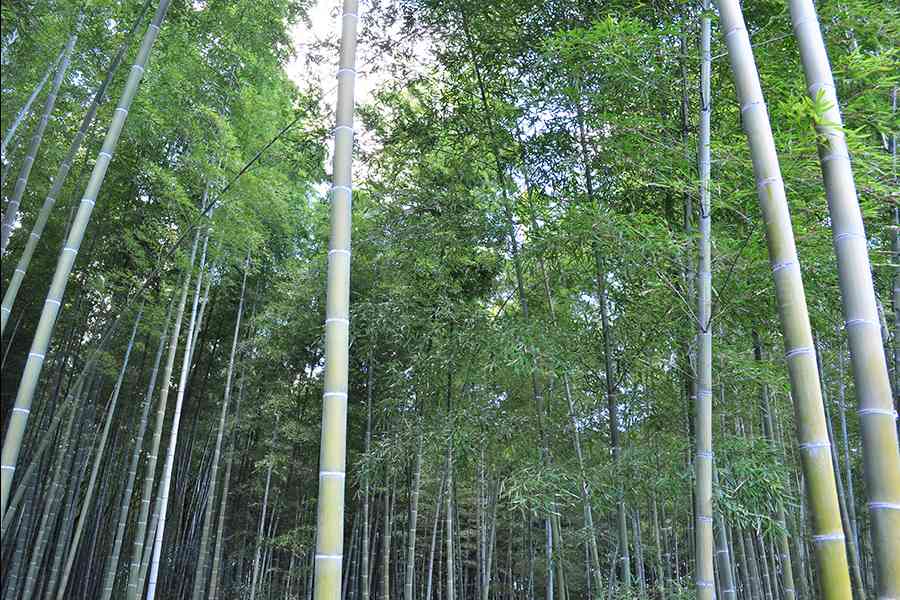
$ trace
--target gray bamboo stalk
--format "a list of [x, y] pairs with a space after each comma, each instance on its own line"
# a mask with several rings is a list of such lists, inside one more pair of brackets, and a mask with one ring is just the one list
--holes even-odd
[[48, 123], [56, 102], [59, 91], [69, 66], [71, 57], [83, 20], [83, 12], [79, 17], [74, 31], [70, 36], [64, 50], [63, 56], [54, 76], [48, 95], [45, 101], [42, 114], [34, 130], [27, 152], [19, 171], [13, 194], [10, 198], [0, 226], [0, 253], [5, 253], [11, 234], [14, 229], [20, 204], [22, 199]]
[[168, 329], [174, 309], [176, 295], [173, 293], [169, 306], [164, 324], [159, 337], [159, 341], [143, 403], [141, 416], [130, 461], [127, 479], [122, 495], [117, 522], [116, 535], [104, 575], [103, 582], [102, 600], [110, 600], [115, 582], [121, 550], [124, 540], [131, 503], [143, 441], [149, 421], [149, 412], [158, 377], [159, 369], [167, 337]]
[[65, 45], [50, 65], [41, 80], [35, 87], [28, 99], [16, 115], [3, 138], [0, 147], [0, 161], [6, 162], [7, 158], [7, 149], [13, 138], [18, 128], [30, 112], [33, 104], [43, 89], [49, 79], [51, 74], [55, 71], [65, 55], [66, 51]]
[[[249, 596], [250, 600], [254, 600], [256, 595], [259, 582], [262, 545], [265, 533], [264, 529], [268, 507], [273, 467], [273, 458], [271, 455], [267, 461], [267, 469], [263, 500], [258, 526], [256, 543], [254, 556], [252, 576]], [[273, 442], [275, 431], [273, 428]], [[340, 584], [340, 577], [337, 582]]]
[[407, 548], [407, 557], [405, 577], [405, 600], [414, 600], [415, 562], [415, 552], [418, 509], [423, 448], [423, 436], [419, 419], [417, 417], [416, 451], [410, 500]]
[[52, 180], [52, 185], [42, 205], [5, 292], [0, 310], [0, 336], [4, 331], [19, 290], [39, 241], [74, 161], [104, 99], [108, 88], [115, 74], [122, 62], [133, 37], [149, 8], [151, 0], [145, 0], [142, 9], [109, 65], [104, 80], [98, 88], [73, 140], [65, 156]]
[[[664, 565], [663, 558], [661, 532], [660, 530], [658, 504], [655, 492], [652, 499], [654, 538], [656, 549], [656, 585], [662, 598], [666, 596], [666, 585], [667, 571]], [[727, 600], [735, 600], [732, 597]]]
[[372, 408], [374, 377], [374, 370], [371, 345], [366, 367], [367, 378], [366, 391], [366, 417], [365, 452], [366, 460], [363, 473], [363, 523], [361, 569], [361, 585], [362, 591], [361, 596], [362, 600], [369, 600], [370, 593], [369, 574], [369, 554], [371, 489], [370, 474], [370, 456], [372, 428]]
[[[721, 588], [721, 595], [724, 600], [737, 600], [737, 594], [733, 569], [732, 558], [729, 546], [725, 520], [720, 510], [715, 515], [717, 529], [716, 536], [716, 562]], [[712, 475], [715, 486], [718, 485], [716, 465], [712, 465]]]
[[[431, 600], [433, 584], [434, 564], [435, 553], [437, 546], [437, 537], [440, 521], [441, 509], [446, 482], [446, 467], [442, 475], [435, 503], [434, 520], [432, 528], [431, 542], [429, 554], [424, 600]], [[440, 588], [440, 582], [438, 582], [438, 588]]]
[[66, 596], [67, 586], [85, 524], [90, 511], [97, 480], [119, 396], [143, 312], [143, 306], [138, 312], [123, 360], [121, 368], [110, 399], [102, 432], [98, 442], [90, 475], [84, 498], [81, 503], [81, 509], [70, 544], [56, 596], [57, 600], [63, 600]]
[[206, 258], [209, 235], [205, 234], [192, 305], [191, 316], [185, 338], [185, 346], [168, 447], [157, 498], [159, 518], [153, 548], [152, 560], [150, 568], [146, 600], [154, 600], [157, 588], [159, 570], [169, 502], [169, 495], [179, 432], [179, 428], [184, 398], [194, 350], [192, 342], [197, 321], [201, 290], [206, 266]]
[[[712, 287], [711, 258], [710, 142], [711, 97], [711, 18], [704, 15], [701, 26], [701, 109], [699, 127], [699, 156], [698, 160], [700, 183], [699, 258], [697, 276], [697, 315], [698, 319], [697, 388], [694, 408], [695, 460], [694, 518], [695, 580], [697, 599], [712, 600], [715, 596], [712, 485], [712, 351], [711, 306]], [[710, 0], [703, 0], [703, 11], [709, 11]]]
[[383, 497], [384, 503], [383, 508], [384, 518], [383, 527], [384, 531], [383, 538], [383, 546], [381, 552], [382, 565], [381, 566], [381, 592], [378, 600], [390, 600], [391, 562], [392, 522], [392, 495], [393, 497], [392, 481], [389, 469], [389, 465], [385, 465], [385, 491]]
[[452, 437], [448, 444], [447, 471], [446, 518], [446, 543], [447, 591], [446, 600], [456, 600], [454, 580], [454, 572], [453, 523], [453, 448]]
[[227, 504], [234, 458], [236, 438], [237, 437], [236, 424], [240, 415], [240, 403], [243, 397], [245, 369], [242, 367], [241, 377], [235, 407], [234, 423], [231, 428], [229, 439], [229, 447], [222, 489], [222, 495], [219, 508], [215, 547], [213, 554], [213, 563], [211, 571], [209, 591], [207, 600], [215, 600], [218, 596], [220, 581], [220, 568], [224, 546], [224, 538], [225, 520], [227, 512]]
[[841, 425], [842, 438], [842, 442], [845, 464], [845, 475], [847, 483], [848, 503], [849, 514], [852, 531], [851, 533], [857, 546], [860, 546], [858, 523], [856, 513], [856, 501], [854, 491], [852, 475], [852, 468], [849, 439], [846, 415], [846, 390], [844, 360], [844, 351], [842, 347], [838, 352], [839, 384], [839, 409]]
[[[828, 403], [827, 394], [823, 386], [823, 394], [828, 438], [830, 442], [830, 456], [835, 476], [837, 487], [840, 510], [840, 514], [843, 530], [850, 534], [850, 538], [847, 543], [851, 582], [855, 597], [861, 600], [865, 598], [865, 586], [863, 582], [859, 548], [856, 544], [846, 504], [846, 496], [835, 441]], [[818, 342], [816, 346], [816, 353], [820, 379], [824, 382], [826, 381], [823, 361]]]
[[769, 256], [774, 278], [778, 310], [785, 341], [785, 354], [791, 382], [802, 463], [808, 490], [808, 500], [813, 518], [813, 538], [823, 592], [825, 600], [850, 598], [850, 583], [834, 474], [831, 463], [824, 411], [806, 302], [790, 217], [773, 137], [748, 34], [738, 0], [718, 0], [722, 30], [727, 46], [753, 162], [760, 204], [766, 229]]
[[142, 43], [119, 101], [74, 220], [64, 248], [57, 263], [51, 286], [44, 304], [18, 390], [14, 408], [9, 421], [2, 452], [2, 479], [0, 485], [1, 512], [5, 513], [8, 498], [33, 399], [68, 280], [102, 184], [126, 119], [127, 113], [135, 96], [170, 0], [160, 0], [154, 17], [144, 36]]
[[816, 124], [819, 157], [828, 203], [842, 299], [842, 306], [855, 386], [859, 403], [864, 471], [873, 538], [877, 592], [880, 597], [900, 598], [900, 452], [891, 385], [888, 373], [868, 252], [867, 240], [855, 186], [850, 157], [834, 82], [813, 0], [790, 0], [791, 15], [810, 96], [815, 101], [824, 101], [823, 121]]
[[4, 598], [18, 598], [19, 583], [25, 563], [24, 558], [26, 547], [32, 538], [35, 516], [36, 497], [38, 492], [38, 484], [35, 480], [27, 486], [30, 490], [29, 501], [26, 505], [18, 528], [14, 551], [7, 575], [7, 579], [4, 590]]
[[78, 490], [83, 482], [90, 455], [89, 446], [83, 446], [79, 443], [79, 449], [69, 471], [68, 499], [63, 511], [63, 516], [55, 537], [55, 544], [50, 565], [49, 574], [43, 577], [44, 586], [41, 596], [46, 597], [52, 596], [59, 579], [62, 561], [70, 535], [74, 525], [74, 516], [78, 500]]
[[322, 429], [320, 450], [314, 585], [315, 600], [339, 600], [343, 554], [344, 489], [345, 485], [349, 334], [349, 291], [351, 224], [351, 175], [353, 135], [354, 89], [358, 16], [358, 0], [343, 0], [342, 27], [338, 81], [333, 180], [331, 195], [331, 228], [328, 258], [325, 331], [325, 358]]
[[[189, 264], [186, 270], [169, 345], [167, 357], [160, 388], [160, 397], [155, 416], [153, 436], [151, 440], [151, 447], [148, 453], [142, 490], [141, 501], [132, 548], [126, 596], [127, 600], [136, 600], [143, 590], [144, 581], [141, 575], [141, 567], [144, 545], [148, 530], [148, 521], [160, 447], [173, 368], [176, 357], [181, 329], [193, 267], [199, 242], [199, 229], [195, 234]], [[149, 529], [150, 537], [155, 536], [155, 527]]]
[[233, 379], [235, 359], [237, 350], [245, 295], [247, 276], [249, 269], [250, 252], [248, 251], [244, 266], [244, 271], [232, 343], [227, 370], [224, 394], [214, 452], [212, 459], [209, 489], [203, 517], [203, 524], [197, 565], [192, 596], [193, 600], [201, 600], [206, 586], [206, 572], [208, 565], [208, 548], [214, 509], [218, 471], [218, 467], [230, 400]]

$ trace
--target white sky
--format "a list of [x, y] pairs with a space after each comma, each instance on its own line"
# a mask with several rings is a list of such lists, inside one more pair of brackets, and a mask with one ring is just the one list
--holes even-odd
[[[313, 83], [323, 90], [323, 111], [333, 122], [337, 88], [336, 74], [339, 58], [336, 50], [340, 38], [341, 18], [341, 0], [315, 0], [307, 13], [308, 19], [299, 21], [292, 29], [295, 55], [285, 67], [288, 76], [303, 90]], [[377, 55], [368, 47], [364, 38], [360, 35], [357, 46], [356, 66], [355, 99], [357, 107], [372, 102], [374, 93], [390, 77], [390, 69], [384, 68], [386, 61], [394, 60], [391, 56]], [[416, 60], [422, 70], [432, 57], [428, 41], [423, 39], [415, 42]], [[354, 124], [357, 143], [370, 151], [374, 145], [374, 139], [363, 130], [361, 120], [357, 118]], [[366, 2], [361, 2], [358, 10], [360, 18], [357, 34], [361, 34], [366, 17]], [[328, 139], [328, 149], [327, 170], [330, 170], [333, 139]], [[364, 165], [355, 164], [356, 179], [365, 174]], [[333, 49], [324, 49], [316, 48], [327, 41]], [[401, 23], [397, 23], [393, 35], [400, 35]]]
[[[303, 19], [295, 25], [292, 32], [296, 55], [288, 64], [286, 68], [289, 77], [303, 89], [309, 81], [317, 81], [325, 93], [325, 100], [333, 107], [336, 94], [336, 80], [335, 76], [338, 66], [338, 57], [336, 52], [327, 57], [322, 63], [308, 63], [308, 59], [313, 55], [313, 47], [322, 42], [328, 41], [337, 45], [340, 35], [340, 0], [317, 0], [308, 12], [309, 25]], [[361, 70], [356, 80], [356, 100], [358, 104], [370, 101], [375, 88], [380, 81], [373, 81], [363, 69], [367, 57], [364, 43], [359, 43], [357, 50], [357, 67]], [[360, 18], [365, 19], [364, 6], [359, 6]]]

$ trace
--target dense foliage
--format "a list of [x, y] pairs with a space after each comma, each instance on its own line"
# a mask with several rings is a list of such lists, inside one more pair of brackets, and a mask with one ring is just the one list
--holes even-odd
[[[347, 598], [400, 597], [411, 577], [415, 598], [679, 598], [693, 595], [693, 480], [697, 329], [699, 29], [702, 16], [712, 16], [712, 233], [713, 431], [716, 525], [732, 554], [738, 598], [815, 598], [818, 585], [787, 370], [757, 189], [718, 15], [694, 2], [386, 0], [367, 2], [361, 17], [359, 76], [381, 82], [358, 106], [354, 189], [349, 404], [344, 563]], [[226, 598], [312, 598], [328, 257], [331, 82], [322, 87], [286, 76], [295, 33], [311, 7], [306, 0], [174, 0], [128, 115], [65, 294], [29, 421], [12, 491], [26, 490], [3, 526], [4, 597], [101, 598], [135, 440], [144, 444], [112, 596], [125, 598], [134, 537], [152, 435], [138, 434], [155, 356], [186, 284], [187, 299], [167, 410], [184, 395], [159, 572], [161, 598], [208, 597], [194, 579]], [[79, 37], [29, 179], [2, 264], [2, 285], [7, 286], [59, 166], [120, 43], [130, 44], [55, 205], [3, 332], [2, 413], [7, 424], [57, 261], [149, 19], [140, 0], [2, 0], [2, 135], [8, 130], [80, 21]], [[852, 562], [859, 564], [858, 598], [874, 597], [876, 585], [856, 391], [851, 377], [831, 226], [816, 148], [825, 105], [808, 97], [786, 1], [765, 0], [744, 7], [783, 173], [819, 358]], [[854, 165], [896, 405], [898, 340], [896, 102], [900, 76], [900, 7], [892, 0], [849, 0], [818, 5]], [[6, 149], [2, 192], [10, 198], [44, 101], [40, 95]], [[111, 401], [138, 311], [142, 313], [117, 404]], [[75, 567], [66, 587], [55, 588], [71, 545]], [[193, 240], [208, 246], [205, 268], [189, 259]], [[172, 415], [165, 422], [156, 479], [161, 480]], [[199, 322], [193, 351], [183, 358], [189, 322]], [[797, 595], [788, 595], [781, 574], [792, 563]], [[229, 363], [239, 304], [243, 306], [233, 370]], [[330, 41], [309, 56], [334, 64]], [[207, 547], [201, 540], [209, 504], [213, 532]], [[591, 536], [599, 550], [599, 580], [592, 574]], [[112, 425], [105, 451], [98, 451], [107, 414]], [[88, 479], [95, 461], [100, 471], [95, 492]], [[223, 396], [230, 393], [227, 419], [220, 425]], [[88, 527], [72, 544], [82, 511]], [[151, 428], [162, 375], [150, 402]], [[364, 530], [372, 557], [360, 558]], [[228, 510], [218, 522], [223, 490]], [[215, 553], [217, 525], [225, 540]], [[787, 535], [790, 556], [778, 549]]]

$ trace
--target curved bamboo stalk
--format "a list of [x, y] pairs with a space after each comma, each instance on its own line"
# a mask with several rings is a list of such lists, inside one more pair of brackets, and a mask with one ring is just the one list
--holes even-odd
[[65, 289], [101, 187], [124, 125], [127, 114], [135, 96], [170, 0], [160, 0], [154, 17], [146, 32], [103, 143], [67, 239], [66, 244], [58, 260], [51, 286], [44, 304], [19, 387], [2, 449], [2, 474], [0, 480], [0, 513], [5, 513], [13, 476], [16, 466], [33, 400], [62, 301]]
[[4, 294], [0, 311], [0, 336], [4, 332], [11, 311], [39, 241], [74, 161], [104, 99], [108, 88], [123, 59], [133, 37], [149, 8], [151, 0], [145, 0], [142, 9], [109, 65], [104, 80], [98, 88], [73, 140], [65, 156], [52, 180], [52, 185], [39, 211], [31, 232]]
[[773, 138], [750, 41], [738, 0], [718, 0], [722, 30], [727, 46], [753, 162], [760, 204], [766, 228], [767, 241], [792, 390], [803, 469], [806, 478], [815, 550], [823, 596], [826, 600], [851, 598], [851, 593], [847, 560], [834, 474], [832, 467], [821, 392], [805, 296], [786, 197]]
[[900, 453], [891, 385], [888, 373], [863, 221], [855, 186], [850, 156], [830, 65], [814, 5], [811, 0], [790, 0], [790, 10], [810, 97], [817, 102], [826, 102], [822, 122], [816, 124], [819, 157], [832, 225], [833, 242], [837, 259], [843, 311], [850, 352], [852, 371], [859, 404], [865, 477], [872, 531], [878, 597], [900, 598]]
[[26, 155], [20, 168], [13, 194], [9, 201], [0, 226], [0, 253], [5, 253], [9, 240], [17, 219], [18, 209], [28, 183], [33, 166], [51, 115], [55, 106], [59, 90], [65, 77], [83, 20], [83, 12], [79, 17], [74, 31], [70, 36], [65, 47], [61, 61], [54, 76], [49, 93], [45, 101], [42, 114], [34, 130]]
[[340, 63], [338, 74], [338, 99], [336, 119], [331, 210], [331, 228], [328, 263], [325, 333], [325, 364], [316, 537], [314, 590], [315, 600], [339, 600], [343, 552], [344, 493], [345, 483], [349, 336], [349, 291], [351, 224], [351, 177], [353, 134], [354, 91], [358, 0], [343, 0]]

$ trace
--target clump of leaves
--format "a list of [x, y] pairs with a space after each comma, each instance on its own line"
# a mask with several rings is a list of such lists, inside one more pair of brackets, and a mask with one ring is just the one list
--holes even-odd
[[777, 512], [778, 504], [789, 505], [795, 502], [786, 484], [789, 476], [780, 451], [768, 441], [760, 438], [746, 438], [739, 436], [727, 436], [721, 440], [717, 450], [717, 460], [719, 480], [715, 496], [718, 507], [726, 519], [743, 527], [757, 528], [758, 524], [766, 532], [778, 531], [780, 526], [774, 518]]
[[570, 507], [580, 500], [576, 481], [565, 472], [546, 465], [527, 464], [512, 472], [506, 480], [502, 496], [506, 504], [511, 509], [538, 515], [544, 515], [556, 512], [563, 507]]

